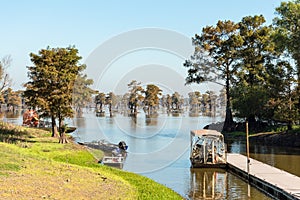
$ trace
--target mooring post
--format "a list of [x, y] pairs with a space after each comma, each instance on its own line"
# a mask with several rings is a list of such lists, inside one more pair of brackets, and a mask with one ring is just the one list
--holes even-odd
[[250, 163], [249, 148], [249, 133], [248, 124], [248, 120], [246, 120], [246, 145], [247, 161], [247, 171], [248, 187], [248, 197], [250, 197], [250, 174], [249, 176], [250, 170]]

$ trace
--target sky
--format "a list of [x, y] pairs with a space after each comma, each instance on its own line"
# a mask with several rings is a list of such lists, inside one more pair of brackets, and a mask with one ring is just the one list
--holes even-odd
[[[88, 64], [92, 54], [98, 58], [99, 63], [111, 55], [106, 55], [106, 50], [112, 42], [115, 46], [111, 52], [115, 53], [124, 46], [129, 47], [132, 43], [136, 42], [135, 38], [138, 30], [146, 30], [145, 37], [136, 40], [146, 42], [152, 38], [152, 29], [158, 29], [171, 36], [158, 36], [159, 41], [177, 43], [176, 39], [169, 39], [173, 36], [185, 41], [184, 37], [189, 40], [197, 33], [200, 34], [203, 27], [217, 24], [217, 20], [231, 20], [237, 22], [246, 16], [263, 14], [266, 19], [266, 24], [270, 24], [275, 16], [275, 8], [279, 6], [281, 1], [277, 0], [212, 0], [208, 1], [196, 0], [177, 1], [171, 0], [135, 1], [119, 1], [113, 0], [109, 1], [83, 0], [51, 0], [46, 1], [30, 0], [23, 1], [19, 0], [0, 0], [1, 7], [0, 18], [1, 29], [0, 46], [0, 58], [10, 54], [13, 60], [8, 70], [13, 82], [13, 89], [23, 89], [22, 84], [28, 81], [26, 66], [32, 65], [29, 55], [31, 52], [37, 54], [39, 50], [48, 47], [67, 47], [74, 44], [79, 50], [79, 54], [82, 58], [82, 63], [87, 63], [87, 75], [95, 80], [94, 89], [101, 91], [117, 90], [121, 91], [125, 88], [118, 88], [119, 80], [127, 81], [135, 75], [143, 75], [143, 68], [152, 69], [148, 73], [157, 78], [158, 83], [165, 75], [175, 73], [174, 83], [184, 86], [185, 70], [182, 66], [183, 61], [188, 58], [186, 54], [179, 55], [174, 49], [164, 49], [158, 44], [143, 47], [139, 45], [117, 53], [111, 60], [106, 62], [106, 69], [95, 66]], [[165, 89], [171, 91], [177, 90], [171, 86], [163, 85]], [[95, 51], [105, 47], [101, 55], [96, 55]], [[158, 66], [167, 66], [168, 70], [161, 72]], [[128, 31], [131, 38], [127, 42], [125, 36]], [[118, 36], [123, 40], [116, 45]], [[183, 79], [175, 79], [177, 75]], [[173, 48], [180, 49], [181, 45]], [[150, 83], [150, 79], [144, 82]], [[168, 79], [173, 80], [171, 75]]]

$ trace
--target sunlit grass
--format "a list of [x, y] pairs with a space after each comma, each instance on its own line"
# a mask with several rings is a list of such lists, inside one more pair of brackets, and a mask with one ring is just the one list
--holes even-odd
[[131, 173], [97, 164], [97, 160], [101, 160], [103, 156], [103, 152], [93, 149], [87, 149], [86, 147], [73, 143], [63, 144], [59, 144], [57, 138], [52, 138], [50, 132], [46, 130], [19, 127], [2, 123], [0, 126], [0, 140], [7, 143], [0, 142], [0, 192], [0, 199], [22, 199], [30, 197], [34, 199], [41, 199], [45, 198], [52, 199], [65, 199], [66, 195], [70, 199], [172, 199], [183, 199], [178, 194], [162, 185], [155, 182], [148, 178]]

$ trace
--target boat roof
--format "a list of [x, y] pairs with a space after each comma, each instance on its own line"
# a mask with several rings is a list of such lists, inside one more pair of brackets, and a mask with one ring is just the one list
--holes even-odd
[[223, 137], [222, 133], [219, 132], [215, 130], [203, 129], [199, 130], [192, 130], [191, 133], [192, 136], [212, 136]]

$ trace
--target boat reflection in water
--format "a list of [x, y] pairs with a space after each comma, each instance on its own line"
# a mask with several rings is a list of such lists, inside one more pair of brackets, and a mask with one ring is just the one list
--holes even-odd
[[191, 182], [190, 184], [191, 188], [189, 196], [189, 198], [194, 199], [227, 199], [226, 196], [228, 190], [227, 175], [228, 175], [226, 171], [222, 169], [209, 169], [191, 168]]

